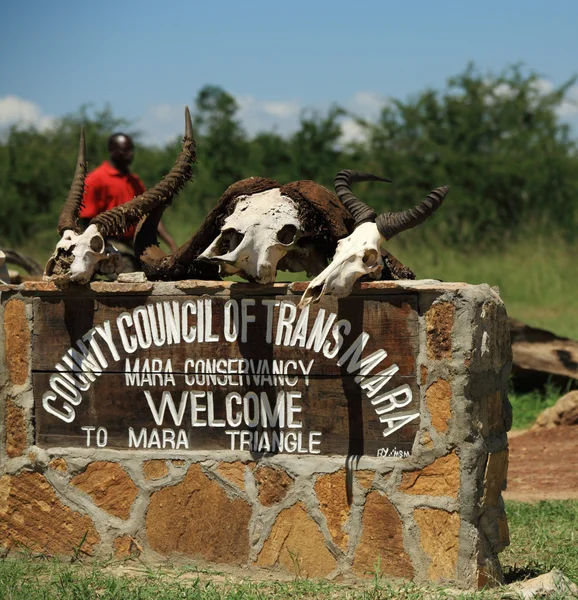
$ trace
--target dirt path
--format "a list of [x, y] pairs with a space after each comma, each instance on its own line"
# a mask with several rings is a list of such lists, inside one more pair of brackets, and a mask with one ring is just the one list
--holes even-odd
[[569, 426], [540, 431], [515, 432], [509, 436], [509, 444], [510, 448], [508, 474], [508, 487], [503, 497], [507, 500], [533, 502], [545, 500], [578, 499], [578, 426]]

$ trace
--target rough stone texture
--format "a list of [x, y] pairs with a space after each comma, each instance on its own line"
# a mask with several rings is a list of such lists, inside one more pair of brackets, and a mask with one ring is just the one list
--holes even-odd
[[143, 463], [143, 473], [146, 480], [155, 480], [164, 477], [169, 474], [169, 469], [165, 460], [155, 459], [151, 460], [148, 460]]
[[404, 548], [402, 530], [402, 521], [397, 511], [387, 497], [376, 491], [368, 493], [362, 517], [362, 533], [361, 538], [355, 550], [352, 567], [354, 572], [361, 577], [369, 577], [374, 575], [378, 566], [380, 572], [386, 575], [411, 578], [415, 573], [410, 559]]
[[348, 544], [349, 536], [344, 532], [343, 527], [349, 518], [350, 512], [350, 507], [348, 502], [346, 484], [346, 473], [344, 468], [334, 473], [320, 476], [315, 483], [314, 489], [322, 512], [324, 515], [334, 543], [342, 549], [346, 550]]
[[555, 405], [543, 411], [537, 418], [532, 430], [544, 428], [550, 428], [567, 425], [578, 425], [578, 390], [567, 393], [557, 401]]
[[115, 462], [96, 461], [90, 464], [85, 471], [72, 479], [71, 483], [90, 496], [97, 507], [114, 516], [124, 519], [129, 518], [132, 505], [138, 494], [138, 489], [121, 465]]
[[457, 576], [456, 568], [458, 556], [460, 519], [458, 513], [451, 513], [443, 510], [430, 508], [422, 508], [414, 510], [414, 518], [420, 532], [420, 540], [423, 550], [429, 555], [431, 562], [428, 568], [428, 576], [432, 581], [449, 580], [455, 580]]
[[427, 388], [426, 393], [426, 404], [431, 416], [433, 425], [438, 432], [446, 432], [449, 428], [449, 420], [451, 416], [451, 399], [452, 395], [450, 383], [444, 379], [438, 379]]
[[484, 494], [482, 502], [483, 506], [488, 507], [497, 507], [499, 503], [501, 492], [505, 487], [507, 474], [508, 460], [508, 448], [502, 451], [495, 453], [489, 455], [485, 470], [484, 483]]
[[199, 464], [192, 464], [183, 481], [176, 485], [167, 487], [152, 495], [146, 517], [146, 530], [149, 544], [152, 549], [162, 555], [177, 553], [200, 557], [208, 561], [223, 563], [243, 564], [247, 561], [249, 550], [249, 521], [251, 517], [251, 505], [239, 498], [229, 498], [218, 483], [208, 478], [203, 472]]
[[171, 461], [174, 467], [180, 467], [178, 468], [185, 466], [185, 461], [181, 459], [176, 459]]
[[63, 473], [67, 472], [68, 468], [67, 462], [64, 458], [60, 457], [56, 457], [51, 460], [48, 465], [50, 469], [58, 472]]
[[21, 385], [27, 382], [30, 345], [30, 334], [26, 317], [26, 307], [23, 301], [16, 299], [12, 299], [6, 303], [4, 310], [4, 323], [5, 345], [6, 362], [11, 382], [16, 385]]
[[38, 473], [24, 473], [19, 475], [3, 475], [0, 479], [0, 544], [6, 547], [23, 546], [33, 552], [40, 552], [52, 555], [71, 555], [77, 550], [85, 534], [86, 538], [80, 549], [81, 553], [92, 554], [95, 546], [101, 540], [90, 518], [72, 510], [62, 503], [44, 476]]
[[257, 558], [256, 564], [261, 567], [270, 567], [280, 566], [294, 575], [308, 577], [324, 577], [331, 573], [336, 567], [336, 561], [325, 545], [325, 541], [316, 523], [307, 512], [305, 506], [300, 502], [291, 507], [283, 510], [278, 516], [270, 534]]
[[254, 472], [255, 479], [258, 485], [258, 492], [259, 502], [264, 506], [271, 506], [283, 500], [287, 493], [289, 488], [293, 482], [292, 477], [287, 474], [284, 470], [265, 466], [256, 468]]
[[6, 453], [8, 457], [12, 458], [23, 455], [27, 445], [27, 431], [24, 410], [16, 405], [9, 396], [6, 400], [5, 429], [6, 433]]
[[505, 425], [503, 417], [503, 410], [502, 393], [499, 391], [496, 392], [482, 399], [481, 406], [482, 434], [486, 437], [491, 434], [496, 432], [505, 430]]
[[428, 359], [439, 360], [452, 357], [452, 333], [454, 321], [455, 310], [455, 306], [448, 302], [440, 302], [433, 305], [426, 313], [426, 342]]
[[365, 489], [370, 489], [373, 483], [375, 476], [375, 472], [370, 470], [361, 470], [355, 472], [355, 476], [360, 485]]
[[234, 462], [221, 462], [217, 468], [217, 472], [226, 479], [230, 481], [240, 489], [245, 490], [244, 476], [245, 470], [245, 464], [239, 460]]
[[124, 535], [115, 539], [113, 545], [115, 558], [120, 559], [135, 558], [140, 556], [142, 552], [142, 547], [132, 536]]
[[408, 472], [403, 474], [400, 490], [406, 493], [411, 494], [438, 496], [449, 496], [453, 498], [457, 498], [460, 483], [459, 460], [454, 451], [453, 453], [437, 459], [431, 464], [418, 471]]

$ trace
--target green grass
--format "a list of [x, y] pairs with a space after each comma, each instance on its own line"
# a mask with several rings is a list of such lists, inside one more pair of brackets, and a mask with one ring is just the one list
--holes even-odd
[[557, 568], [576, 583], [578, 583], [578, 501], [568, 500], [564, 501], [543, 501], [535, 503], [506, 502], [506, 509], [510, 531], [511, 545], [501, 554], [501, 561], [505, 568], [506, 574], [515, 575], [525, 574], [532, 576]]
[[[114, 600], [245, 599], [249, 600], [303, 598], [383, 600], [448, 600], [452, 598], [464, 600], [496, 600], [500, 598], [512, 598], [511, 593], [501, 589], [462, 593], [408, 583], [392, 583], [377, 575], [365, 584], [347, 585], [318, 580], [296, 579], [289, 581], [278, 581], [241, 578], [215, 571], [197, 569], [194, 565], [149, 567], [137, 562], [110, 561], [106, 563], [68, 564], [45, 558], [33, 558], [29, 556], [0, 560], [0, 600]], [[508, 502], [506, 506], [510, 528], [511, 544], [500, 556], [508, 582], [525, 580], [556, 568], [578, 583], [578, 501], [554, 501], [535, 504]], [[551, 596], [552, 600], [562, 600], [568, 597], [564, 594]]]
[[530, 428], [535, 422], [538, 415], [546, 409], [554, 405], [565, 392], [553, 386], [547, 386], [545, 391], [534, 390], [528, 393], [522, 394], [509, 393], [509, 399], [512, 405], [513, 413], [513, 430], [526, 429]]

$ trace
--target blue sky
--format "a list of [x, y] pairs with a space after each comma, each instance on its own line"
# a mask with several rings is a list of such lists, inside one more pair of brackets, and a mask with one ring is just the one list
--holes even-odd
[[[236, 97], [241, 108], [240, 116], [248, 132], [274, 128], [285, 134], [296, 128], [300, 111], [305, 108], [325, 109], [336, 102], [364, 116], [373, 117], [388, 97], [404, 98], [427, 87], [443, 88], [447, 78], [462, 71], [471, 60], [483, 71], [499, 72], [508, 65], [520, 61], [540, 74], [546, 86], [561, 84], [578, 72], [578, 4], [577, 0], [427, 1], [314, 1], [170, 1], [159, 2], [128, 0], [88, 2], [22, 0], [2, 3], [0, 10], [0, 129], [18, 121], [46, 127], [57, 117], [77, 110], [83, 103], [102, 108], [109, 103], [115, 115], [131, 119], [145, 141], [161, 143], [181, 132], [183, 105], [192, 105], [198, 90], [206, 84], [217, 84]], [[567, 110], [565, 117], [577, 124], [577, 111]], [[570, 90], [570, 98], [578, 101], [578, 86]]]

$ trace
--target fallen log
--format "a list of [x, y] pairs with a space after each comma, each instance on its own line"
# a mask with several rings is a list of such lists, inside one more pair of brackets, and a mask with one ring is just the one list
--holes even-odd
[[538, 387], [543, 387], [548, 383], [565, 388], [578, 387], [578, 341], [558, 336], [549, 331], [529, 326], [510, 317], [509, 322], [513, 359], [512, 376], [516, 390], [524, 391]]

